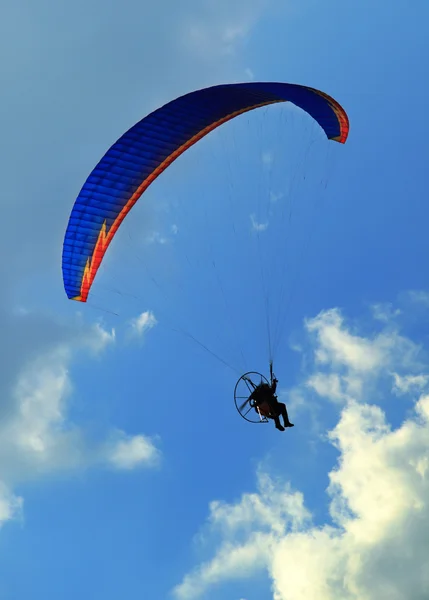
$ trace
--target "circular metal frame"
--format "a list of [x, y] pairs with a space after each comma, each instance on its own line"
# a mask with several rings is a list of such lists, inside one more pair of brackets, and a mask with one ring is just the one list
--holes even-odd
[[[234, 400], [236, 408], [241, 417], [248, 422], [256, 424], [259, 423], [268, 423], [268, 418], [259, 414], [256, 410], [254, 401], [249, 401], [249, 397], [256, 387], [262, 383], [266, 383], [269, 384], [269, 380], [259, 372], [249, 371], [241, 376], [237, 381], [234, 390]], [[253, 408], [256, 414], [254, 419], [250, 418], [247, 416]], [[258, 383], [254, 383], [253, 379], [259, 379]], [[247, 395], [243, 394], [247, 390]]]

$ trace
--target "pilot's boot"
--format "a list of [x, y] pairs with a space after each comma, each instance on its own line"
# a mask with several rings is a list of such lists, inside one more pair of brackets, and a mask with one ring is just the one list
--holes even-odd
[[285, 429], [280, 423], [279, 417], [278, 416], [274, 418], [275, 423], [275, 427], [279, 430], [282, 431], [286, 430]]

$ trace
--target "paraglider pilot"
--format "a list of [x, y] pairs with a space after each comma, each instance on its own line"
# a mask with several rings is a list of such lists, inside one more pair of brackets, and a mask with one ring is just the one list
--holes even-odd
[[[275, 426], [278, 430], [283, 431], [288, 427], [292, 427], [295, 425], [290, 422], [285, 404], [278, 401], [277, 397], [275, 394], [278, 381], [274, 376], [271, 383], [261, 383], [255, 388], [249, 397], [249, 402], [253, 400], [256, 408], [261, 415], [274, 420]], [[279, 416], [283, 416], [284, 428], [280, 422]]]

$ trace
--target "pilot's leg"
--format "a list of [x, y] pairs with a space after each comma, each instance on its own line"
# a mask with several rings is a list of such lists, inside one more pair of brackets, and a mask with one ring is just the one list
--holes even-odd
[[295, 425], [290, 422], [285, 404], [279, 402], [278, 405], [278, 415], [282, 415], [285, 427], [291, 427]]
[[278, 430], [283, 431], [286, 429], [281, 425], [279, 418], [279, 416], [278, 414], [272, 417], [275, 423], [275, 426]]

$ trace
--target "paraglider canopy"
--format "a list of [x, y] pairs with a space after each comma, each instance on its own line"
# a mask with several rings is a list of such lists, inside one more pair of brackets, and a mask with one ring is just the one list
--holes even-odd
[[318, 90], [300, 85], [284, 83], [251, 82], [216, 86], [196, 91], [176, 99], [148, 115], [126, 132], [107, 152], [89, 176], [82, 188], [72, 210], [64, 239], [62, 267], [65, 291], [69, 299], [86, 302], [97, 272], [108, 247], [125, 217], [150, 184], [177, 158], [190, 147], [216, 128], [230, 120], [248, 111], [275, 103], [290, 102], [305, 111], [317, 121], [329, 139], [342, 143], [346, 141], [349, 129], [348, 119], [344, 110], [333, 98]]

